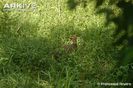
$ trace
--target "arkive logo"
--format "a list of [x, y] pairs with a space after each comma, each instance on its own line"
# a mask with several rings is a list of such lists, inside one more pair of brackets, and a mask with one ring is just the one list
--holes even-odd
[[4, 8], [3, 6], [4, 10], [35, 10], [37, 6], [36, 3], [31, 3], [27, 4], [21, 3], [8, 3], [4, 4]]

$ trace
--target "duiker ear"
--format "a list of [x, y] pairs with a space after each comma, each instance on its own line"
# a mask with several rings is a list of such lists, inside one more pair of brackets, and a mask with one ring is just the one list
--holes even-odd
[[77, 36], [75, 35], [73, 35], [69, 38], [72, 40], [76, 40], [77, 38]]
[[77, 35], [75, 34], [70, 37], [72, 38], [77, 38]]

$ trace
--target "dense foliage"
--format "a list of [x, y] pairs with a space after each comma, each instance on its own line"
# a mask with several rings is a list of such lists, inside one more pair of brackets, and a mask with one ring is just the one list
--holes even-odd
[[[13, 3], [13, 0], [4, 1], [0, 1], [0, 88], [103, 88], [103, 86], [98, 86], [97, 83], [102, 82], [132, 82], [132, 78], [129, 76], [132, 76], [132, 61], [125, 65], [118, 65], [120, 53], [127, 43], [125, 43], [120, 46], [112, 45], [117, 38], [114, 38], [115, 29], [120, 27], [114, 23], [108, 23], [108, 17], [108, 13], [104, 13], [98, 14], [96, 11], [100, 13], [104, 11], [111, 13], [112, 9], [116, 16], [112, 16], [119, 18], [122, 11], [116, 5], [110, 6], [109, 5], [110, 2], [101, 3], [93, 1], [81, 0], [48, 0], [44, 1], [30, 0], [16, 1], [16, 3], [29, 3], [36, 2], [37, 6], [36, 11], [4, 11], [3, 7], [5, 3]], [[61, 50], [62, 46], [70, 43], [69, 36], [74, 35], [75, 33], [78, 37], [78, 47], [77, 51], [71, 53], [65, 54], [60, 57], [60, 61], [56, 61], [51, 54], [56, 50]], [[127, 51], [131, 51], [128, 56], [132, 56], [132, 50], [130, 47]], [[100, 5], [103, 4], [98, 10], [95, 7]], [[111, 7], [111, 11], [107, 9], [107, 7]], [[126, 56], [131, 60], [131, 57]], [[109, 19], [110, 15], [109, 13]]]
[[[98, 14], [101, 13], [105, 13], [106, 15], [106, 26], [107, 26], [112, 22], [116, 25], [115, 32], [114, 31], [114, 36], [112, 36], [116, 39], [115, 40], [113, 44], [116, 46], [121, 47], [119, 54], [119, 56], [117, 56], [118, 61], [117, 66], [126, 66], [130, 69], [128, 69], [129, 73], [127, 80], [128, 81], [132, 82], [133, 80], [131, 73], [132, 75], [133, 73], [133, 67], [132, 69], [133, 65], [133, 1], [131, 0], [95, 0], [96, 2], [95, 6], [97, 10]], [[76, 6], [70, 9], [76, 9], [77, 5], [84, 3], [87, 5], [87, 0], [74, 0], [68, 0], [69, 3], [68, 4], [69, 8], [72, 3], [74, 4], [74, 1], [76, 2], [75, 3], [78, 2], [79, 2], [79, 4], [75, 4], [75, 5]], [[88, 0], [88, 2], [92, 1], [93, 0]], [[107, 4], [105, 7], [105, 3]], [[72, 2], [69, 2], [70, 1]], [[116, 7], [118, 8], [115, 8]], [[119, 10], [116, 10], [117, 9]]]

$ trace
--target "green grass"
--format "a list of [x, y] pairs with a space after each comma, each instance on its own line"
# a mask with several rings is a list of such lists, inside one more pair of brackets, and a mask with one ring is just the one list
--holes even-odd
[[[28, 2], [36, 1], [38, 6], [37, 10], [34, 12], [0, 12], [0, 26], [0, 88], [102, 88], [97, 86], [97, 82], [105, 82], [110, 81], [114, 82], [116, 78], [111, 78], [112, 71], [116, 65], [117, 61], [114, 56], [116, 56], [118, 51], [112, 44], [114, 40], [112, 36], [115, 26], [110, 24], [108, 28], [104, 26], [105, 18], [104, 14], [99, 15], [95, 14], [94, 7], [94, 3], [92, 2], [84, 9], [80, 6], [75, 11], [69, 11], [66, 4], [66, 0], [53, 0], [41, 1], [31, 0]], [[61, 57], [59, 62], [58, 62], [52, 58], [52, 53], [55, 49], [59, 49], [64, 44], [69, 43], [69, 36], [74, 34], [78, 35], [78, 50], [70, 54], [66, 54]], [[10, 3], [14, 0], [9, 0]], [[26, 0], [22, 2], [26, 2]]]

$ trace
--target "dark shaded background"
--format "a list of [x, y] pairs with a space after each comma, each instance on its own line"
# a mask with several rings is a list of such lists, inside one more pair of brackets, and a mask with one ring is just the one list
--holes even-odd
[[[122, 46], [122, 48], [120, 52], [119, 53], [119, 54], [116, 59], [118, 59], [118, 62], [116, 67], [118, 68], [122, 66], [126, 66], [129, 68], [127, 68], [129, 72], [128, 72], [129, 74], [127, 78], [128, 83], [129, 82], [133, 82], [133, 1], [131, 0], [109, 0], [109, 6], [104, 8], [100, 10], [98, 10], [97, 14], [104, 13], [106, 14], [106, 18], [107, 22], [105, 25], [105, 26], [109, 26], [107, 25], [112, 22], [115, 23], [116, 27], [116, 29], [114, 35], [114, 39], [116, 39], [116, 41], [112, 44], [115, 46]], [[76, 7], [81, 4], [83, 4], [83, 8], [85, 8], [89, 2], [94, 1], [94, 0], [68, 0], [68, 6], [70, 10], [74, 10], [75, 9], [76, 11]], [[113, 5], [114, 5], [118, 7], [122, 10], [122, 13], [116, 17], [115, 15], [114, 17], [113, 11], [114, 10], [112, 10], [107, 7], [112, 6]], [[95, 0], [96, 3], [96, 7], [95, 5], [96, 10], [100, 8], [99, 7], [103, 5], [106, 0]], [[122, 77], [123, 76], [119, 77], [118, 76], [118, 80], [120, 78], [121, 79]]]

